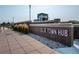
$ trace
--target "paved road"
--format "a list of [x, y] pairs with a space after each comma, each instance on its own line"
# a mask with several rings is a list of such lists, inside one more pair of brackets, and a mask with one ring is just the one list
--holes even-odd
[[51, 54], [55, 53], [53, 54], [59, 53], [55, 51], [56, 50], [51, 49], [48, 47], [39, 42], [31, 37], [27, 34], [24, 34], [13, 31], [9, 29], [5, 28], [3, 31], [3, 28], [0, 32], [0, 54]]

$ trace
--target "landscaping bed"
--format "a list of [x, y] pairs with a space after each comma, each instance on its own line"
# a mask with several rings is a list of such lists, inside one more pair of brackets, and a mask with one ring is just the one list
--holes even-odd
[[50, 39], [48, 39], [44, 37], [40, 36], [30, 33], [29, 35], [28, 33], [28, 35], [37, 40], [44, 44], [53, 49], [56, 48], [60, 48], [69, 47], [58, 42], [56, 42]]

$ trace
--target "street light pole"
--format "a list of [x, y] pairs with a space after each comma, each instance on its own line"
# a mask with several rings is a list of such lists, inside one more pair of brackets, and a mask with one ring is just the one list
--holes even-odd
[[14, 16], [13, 18], [13, 24], [14, 22]]
[[29, 5], [29, 21], [31, 21], [31, 5]]
[[14, 17], [11, 19], [13, 19], [12, 24], [12, 28], [14, 25]]

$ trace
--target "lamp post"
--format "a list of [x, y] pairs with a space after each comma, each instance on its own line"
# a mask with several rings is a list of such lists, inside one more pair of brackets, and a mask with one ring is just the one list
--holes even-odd
[[31, 5], [29, 5], [29, 21], [31, 21]]
[[13, 23], [12, 21], [13, 24], [12, 25], [14, 26], [14, 16], [13, 19]]
[[14, 17], [11, 19], [13, 20], [11, 25], [13, 29], [14, 27]]

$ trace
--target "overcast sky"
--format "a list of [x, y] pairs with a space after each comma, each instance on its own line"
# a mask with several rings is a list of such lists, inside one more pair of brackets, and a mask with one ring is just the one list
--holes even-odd
[[[77, 5], [32, 5], [31, 8], [31, 13], [32, 19], [31, 17], [32, 20], [37, 19], [37, 14], [40, 13], [47, 13], [49, 17], [49, 20], [52, 20], [56, 18], [60, 18], [62, 21], [75, 20], [79, 20], [79, 6]], [[7, 21], [12, 22], [13, 20], [12, 19], [14, 16], [15, 20], [13, 21], [17, 22], [21, 21], [25, 21], [29, 20], [29, 6], [27, 5], [0, 5], [0, 22], [9, 22]]]

